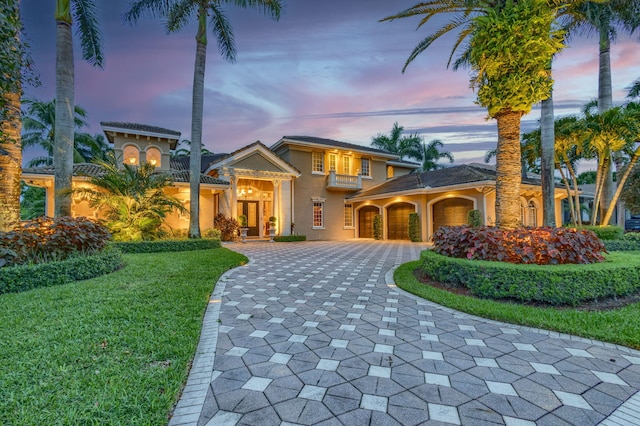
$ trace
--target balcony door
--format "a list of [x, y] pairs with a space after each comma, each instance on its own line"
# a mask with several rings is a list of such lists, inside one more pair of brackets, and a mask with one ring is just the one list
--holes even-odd
[[243, 201], [238, 201], [237, 207], [238, 215], [243, 215], [247, 216], [248, 228], [247, 236], [259, 236], [259, 219], [258, 221], [259, 201]]

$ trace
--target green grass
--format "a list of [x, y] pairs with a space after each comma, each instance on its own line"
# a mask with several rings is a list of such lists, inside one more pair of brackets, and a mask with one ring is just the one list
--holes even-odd
[[623, 345], [640, 350], [640, 303], [634, 303], [621, 308], [605, 311], [583, 311], [575, 309], [561, 308], [545, 308], [519, 305], [515, 303], [501, 302], [460, 295], [421, 283], [415, 276], [414, 271], [420, 266], [420, 261], [414, 261], [402, 265], [395, 271], [394, 278], [398, 287], [423, 298], [450, 308], [489, 319], [561, 332]]
[[0, 424], [15, 425], [96, 424], [105, 425], [165, 425], [170, 411], [185, 381], [199, 338], [203, 315], [211, 292], [218, 278], [224, 271], [246, 262], [246, 257], [223, 248], [200, 251], [125, 255], [127, 266], [120, 271], [94, 279], [59, 286], [0, 296]]

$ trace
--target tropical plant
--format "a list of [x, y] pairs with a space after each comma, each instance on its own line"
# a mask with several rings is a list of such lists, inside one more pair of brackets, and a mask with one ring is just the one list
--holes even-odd
[[143, 163], [139, 166], [132, 166], [125, 164], [120, 168], [114, 160], [95, 163], [102, 168], [102, 173], [96, 176], [90, 176], [88, 181], [92, 186], [77, 188], [64, 194], [72, 193], [89, 202], [90, 206], [97, 209], [103, 217], [102, 221], [108, 227], [116, 241], [130, 241], [151, 240], [159, 238], [164, 218], [172, 211], [177, 210], [183, 214], [188, 214], [181, 201], [166, 193], [165, 189], [172, 184], [172, 178], [168, 174], [155, 173], [155, 167], [148, 163]]
[[[172, 158], [184, 156], [190, 156], [191, 148], [191, 141], [187, 139], [182, 139], [178, 144], [175, 150], [171, 154]], [[201, 149], [201, 155], [208, 155], [213, 153], [203, 146]]]
[[395, 122], [389, 136], [383, 134], [379, 134], [371, 139], [371, 146], [375, 148], [387, 151], [396, 154], [402, 159], [406, 157], [410, 157], [418, 160], [422, 160], [423, 152], [423, 141], [421, 137], [416, 134], [402, 136], [404, 131], [404, 127]]
[[54, 212], [55, 216], [71, 216], [71, 199], [63, 194], [72, 187], [74, 140], [74, 63], [72, 30], [73, 22], [77, 22], [76, 29], [79, 37], [84, 59], [94, 66], [102, 67], [103, 63], [102, 42], [95, 7], [93, 0], [57, 0], [54, 14], [56, 23], [56, 86], [54, 150], [53, 161], [55, 168], [54, 190], [55, 204]]
[[[181, 30], [193, 18], [197, 19], [196, 49], [193, 85], [192, 106], [190, 168], [190, 194], [199, 194], [202, 134], [204, 87], [207, 41], [207, 20], [209, 20], [218, 45], [219, 52], [228, 62], [234, 62], [236, 58], [236, 48], [232, 28], [223, 6], [230, 5], [256, 9], [276, 20], [280, 18], [281, 4], [280, 0], [255, 0], [249, 1], [227, 0], [134, 0], [131, 5], [130, 9], [125, 15], [125, 19], [131, 23], [135, 23], [143, 13], [147, 12], [154, 16], [166, 18], [166, 30], [171, 33]], [[189, 238], [200, 238], [199, 217], [199, 196], [190, 196], [190, 217]]]
[[20, 216], [21, 220], [27, 220], [36, 218], [45, 215], [46, 201], [46, 190], [45, 188], [29, 186], [22, 182], [21, 187], [21, 197], [20, 208], [21, 206]]
[[441, 152], [440, 150], [443, 146], [442, 141], [435, 139], [427, 144], [423, 142], [421, 145], [422, 155], [422, 170], [425, 171], [437, 170], [445, 167], [437, 162], [444, 158], [449, 160], [449, 163], [453, 163], [454, 159], [453, 155], [450, 152], [446, 151]]

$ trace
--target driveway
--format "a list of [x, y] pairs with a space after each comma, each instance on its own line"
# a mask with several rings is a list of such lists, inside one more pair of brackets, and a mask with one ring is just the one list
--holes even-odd
[[392, 270], [398, 265], [417, 258], [424, 245], [405, 242], [351, 241], [333, 242], [275, 243], [256, 242], [226, 246], [247, 256], [251, 262], [224, 275], [217, 284], [205, 317], [202, 335], [189, 380], [169, 425], [388, 425], [446, 424], [463, 425], [639, 425], [640, 417], [640, 352], [581, 338], [490, 321], [445, 308], [406, 293], [393, 285]]

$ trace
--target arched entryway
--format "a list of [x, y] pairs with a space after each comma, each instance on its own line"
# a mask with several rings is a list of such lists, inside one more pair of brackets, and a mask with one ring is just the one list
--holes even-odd
[[374, 217], [379, 213], [378, 207], [372, 206], [366, 206], [359, 209], [358, 214], [358, 234], [359, 238], [374, 238], [374, 229], [373, 225], [374, 221]]
[[394, 240], [409, 240], [409, 214], [415, 211], [414, 205], [409, 203], [398, 203], [387, 207], [387, 239]]
[[474, 208], [474, 204], [472, 200], [461, 198], [448, 198], [433, 204], [432, 210], [433, 224], [433, 233], [441, 226], [457, 226], [466, 224], [468, 212]]

